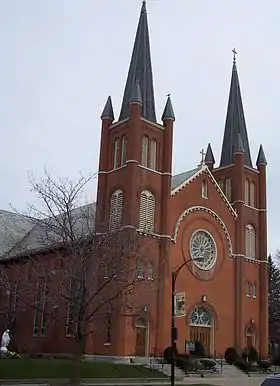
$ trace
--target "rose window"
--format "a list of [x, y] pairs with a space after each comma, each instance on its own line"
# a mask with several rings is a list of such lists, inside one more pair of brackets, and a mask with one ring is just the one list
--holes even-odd
[[194, 261], [198, 268], [205, 270], [208, 270], [212, 268], [216, 262], [217, 254], [215, 241], [209, 233], [205, 231], [196, 231], [192, 236], [190, 242], [190, 251], [191, 257]]

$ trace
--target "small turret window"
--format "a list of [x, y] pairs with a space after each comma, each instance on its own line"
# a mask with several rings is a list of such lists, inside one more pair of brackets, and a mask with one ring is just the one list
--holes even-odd
[[149, 140], [147, 136], [144, 136], [142, 139], [141, 157], [141, 165], [145, 167], [149, 166], [148, 165], [148, 148]]
[[113, 168], [115, 169], [119, 167], [120, 165], [120, 140], [121, 139], [117, 138], [114, 143], [114, 151]]
[[150, 159], [149, 168], [153, 170], [156, 170], [157, 151], [157, 141], [154, 139], [150, 141]]
[[122, 147], [121, 162], [121, 166], [122, 166], [126, 163], [126, 159], [127, 145], [127, 139], [125, 135], [122, 138]]
[[245, 186], [244, 199], [245, 205], [249, 205], [249, 199], [250, 191], [249, 193], [250, 187], [249, 179], [248, 181], [246, 178], [245, 182]]
[[250, 206], [255, 207], [255, 184], [256, 183], [252, 182], [250, 184]]
[[225, 194], [229, 202], [233, 201], [232, 200], [232, 188], [231, 179], [227, 178], [225, 181]]

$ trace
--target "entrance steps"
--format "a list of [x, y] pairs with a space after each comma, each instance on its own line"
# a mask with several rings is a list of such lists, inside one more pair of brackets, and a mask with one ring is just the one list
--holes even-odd
[[228, 364], [226, 361], [222, 360], [216, 360], [217, 366], [218, 369], [221, 376], [226, 377], [231, 377], [248, 378], [248, 376], [241, 370], [236, 367], [236, 366]]
[[[152, 369], [156, 370], [170, 377], [171, 375], [171, 364], [161, 363], [155, 359], [151, 359], [148, 367]], [[186, 373], [176, 366], [175, 367], [175, 378], [179, 380], [182, 379], [184, 379], [186, 377]]]

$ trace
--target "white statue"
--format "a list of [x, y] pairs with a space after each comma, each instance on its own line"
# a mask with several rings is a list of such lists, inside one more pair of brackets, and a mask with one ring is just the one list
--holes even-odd
[[10, 337], [9, 332], [11, 331], [7, 330], [3, 333], [1, 343], [1, 346], [0, 351], [5, 353], [9, 350], [7, 348], [10, 342]]

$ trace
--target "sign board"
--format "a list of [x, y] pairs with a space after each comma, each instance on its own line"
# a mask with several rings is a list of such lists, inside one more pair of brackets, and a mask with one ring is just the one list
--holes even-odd
[[195, 351], [195, 342], [191, 341], [185, 341], [185, 350], [188, 351]]

